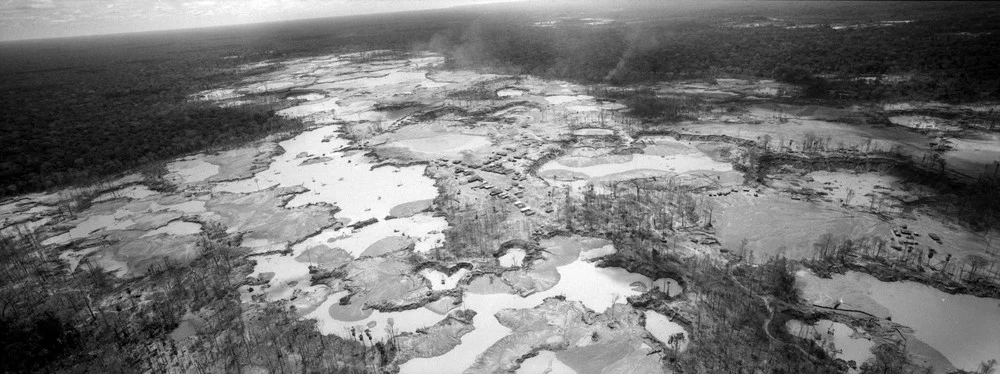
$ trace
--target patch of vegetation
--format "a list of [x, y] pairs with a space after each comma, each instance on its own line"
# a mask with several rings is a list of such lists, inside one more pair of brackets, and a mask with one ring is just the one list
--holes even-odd
[[809, 71], [803, 68], [796, 66], [784, 65], [779, 67], [773, 72], [773, 76], [776, 80], [801, 86], [802, 88], [802, 95], [807, 98], [818, 98], [816, 99], [826, 98], [833, 87], [832, 83], [828, 80], [824, 78], [815, 76]]
[[650, 178], [610, 182], [600, 188], [590, 184], [585, 190], [581, 199], [567, 193], [563, 202], [561, 212], [561, 220], [567, 230], [572, 231], [578, 229], [594, 235], [612, 237], [626, 237], [631, 239], [665, 241], [673, 232], [684, 229], [694, 229], [711, 225], [711, 208], [700, 200], [688, 186], [675, 183], [672, 179], [662, 179], [654, 177]]
[[[372, 372], [389, 363], [395, 349], [388, 345], [345, 340], [320, 334], [312, 322], [300, 321], [296, 315], [279, 304], [246, 305], [241, 302], [239, 289], [252, 268], [238, 237], [226, 235], [224, 226], [208, 225], [200, 241], [201, 256], [184, 267], [165, 262], [138, 279], [119, 279], [85, 261], [76, 272], [68, 272], [60, 261], [30, 237], [0, 237], [0, 254], [5, 260], [0, 271], [0, 346], [4, 347], [0, 359], [0, 371], [13, 373], [28, 372], [131, 372], [136, 371], [233, 372], [249, 366], [263, 367], [272, 372], [283, 370], [315, 372]], [[169, 337], [187, 312], [206, 320], [198, 336], [178, 341]]]
[[784, 292], [786, 282], [781, 274], [789, 274], [790, 270], [784, 260], [774, 260], [759, 267], [763, 269], [739, 268], [728, 271], [717, 264], [702, 260], [689, 263], [690, 275], [689, 292], [697, 293], [699, 302], [688, 349], [678, 357], [673, 365], [680, 372], [691, 373], [714, 372], [739, 373], [769, 372], [776, 373], [840, 373], [844, 370], [819, 347], [812, 343], [798, 339], [784, 332], [784, 326], [775, 324], [775, 301], [783, 299], [794, 301], [794, 293], [775, 295], [769, 292]]
[[143, 178], [143, 184], [152, 190], [164, 193], [169, 193], [177, 190], [177, 186], [165, 178], [168, 172], [165, 161], [152, 164], [141, 167], [141, 174]]
[[438, 198], [439, 204], [447, 215], [449, 224], [449, 228], [444, 231], [445, 239], [444, 248], [435, 248], [432, 257], [440, 261], [445, 261], [455, 259], [492, 257], [503, 245], [513, 239], [528, 239], [531, 234], [531, 223], [510, 204], [496, 201], [492, 199], [481, 205], [466, 205], [456, 204], [453, 199], [446, 198], [447, 194], [441, 194]]
[[629, 108], [629, 115], [643, 119], [677, 121], [690, 118], [683, 113], [690, 111], [699, 104], [695, 99], [667, 97], [660, 97], [651, 88], [621, 88], [610, 86], [588, 88], [588, 94], [601, 98], [617, 101]]

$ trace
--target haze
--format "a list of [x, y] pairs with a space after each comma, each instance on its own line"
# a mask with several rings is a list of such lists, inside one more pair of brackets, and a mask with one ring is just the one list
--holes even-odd
[[376, 0], [372, 1], [354, 0], [81, 0], [5, 0], [0, 3], [0, 40], [35, 39], [193, 28], [315, 18], [442, 8], [456, 6], [513, 1], [509, 0]]

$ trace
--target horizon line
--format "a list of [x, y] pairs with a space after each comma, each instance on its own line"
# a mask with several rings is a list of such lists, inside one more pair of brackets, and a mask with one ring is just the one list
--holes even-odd
[[74, 35], [48, 36], [38, 37], [14, 38], [8, 39], [0, 32], [0, 44], [5, 44], [25, 42], [40, 42], [73, 39], [125, 36], [137, 36], [146, 34], [180, 32], [193, 32], [247, 26], [277, 25], [286, 23], [358, 17], [387, 16], [465, 8], [471, 8], [490, 5], [526, 2], [531, 0], [482, 0], [482, 2], [470, 4], [459, 4], [441, 7], [434, 7], [393, 11], [374, 11], [349, 14], [320, 16], [259, 21], [226, 23], [215, 25], [183, 27], [170, 27], [141, 30], [114, 32], [103, 32], [85, 33]]

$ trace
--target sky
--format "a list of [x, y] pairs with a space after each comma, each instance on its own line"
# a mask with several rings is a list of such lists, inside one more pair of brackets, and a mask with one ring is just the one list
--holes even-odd
[[0, 0], [0, 40], [38, 39], [45, 38], [191, 28], [288, 20], [440, 8], [455, 6], [517, 0]]

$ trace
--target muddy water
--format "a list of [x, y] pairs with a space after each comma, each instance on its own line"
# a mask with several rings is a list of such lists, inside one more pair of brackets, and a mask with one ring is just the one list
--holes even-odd
[[581, 95], [572, 96], [566, 95], [557, 95], [553, 96], [547, 96], [543, 98], [551, 104], [555, 105], [587, 100], [591, 99], [591, 96]]
[[854, 361], [858, 367], [874, 355], [870, 350], [875, 346], [872, 341], [859, 336], [851, 337], [856, 333], [850, 326], [828, 320], [820, 320], [814, 325], [809, 325], [797, 320], [789, 320], [786, 324], [786, 328], [790, 334], [803, 338], [815, 340], [836, 358], [840, 358], [846, 361]]
[[558, 359], [556, 352], [550, 351], [542, 351], [537, 355], [522, 362], [516, 374], [538, 374], [542, 373], [551, 374], [574, 374], [578, 373]]
[[887, 119], [894, 124], [916, 129], [937, 129], [943, 126], [939, 125], [945, 120], [938, 118], [926, 116], [915, 116], [910, 115], [906, 116], [892, 116]]
[[425, 308], [420, 308], [399, 312], [384, 313], [372, 310], [366, 310], [360, 315], [338, 313], [345, 308], [340, 308], [338, 304], [340, 299], [348, 294], [346, 290], [332, 295], [314, 311], [303, 317], [309, 319], [315, 319], [320, 332], [326, 334], [334, 334], [346, 338], [350, 338], [350, 331], [353, 327], [357, 333], [367, 330], [376, 342], [390, 338], [390, 334], [387, 328], [391, 326], [393, 333], [413, 332], [420, 328], [433, 325], [446, 317]]
[[949, 168], [973, 177], [977, 177], [984, 173], [991, 176], [996, 169], [996, 163], [1000, 163], [1000, 135], [990, 134], [986, 135], [981, 135], [973, 138], [953, 139], [948, 139], [952, 149], [944, 153], [943, 157], [946, 161]]
[[[401, 373], [460, 373], [472, 365], [477, 357], [497, 341], [511, 333], [510, 329], [500, 324], [494, 315], [502, 309], [512, 308], [516, 309], [536, 307], [547, 297], [563, 295], [569, 300], [581, 301], [587, 307], [598, 312], [603, 312], [615, 302], [622, 303], [626, 296], [641, 294], [630, 285], [634, 282], [641, 282], [647, 285], [651, 284], [651, 279], [616, 268], [598, 268], [592, 263], [578, 260], [580, 251], [585, 245], [581, 243], [579, 247], [564, 254], [578, 258], [565, 265], [557, 267], [560, 277], [559, 281], [553, 288], [524, 297], [507, 294], [465, 294], [464, 307], [478, 312], [473, 321], [475, 330], [462, 338], [462, 344], [446, 354], [437, 357], [414, 359], [401, 365]], [[547, 360], [543, 366], [549, 366]]]
[[[409, 202], [433, 198], [437, 193], [432, 180], [423, 176], [424, 166], [370, 169], [374, 165], [362, 154], [349, 155], [336, 151], [347, 146], [348, 141], [338, 138], [339, 126], [327, 126], [303, 133], [280, 144], [286, 152], [274, 159], [269, 168], [257, 174], [252, 178], [218, 185], [215, 190], [219, 192], [232, 192], [243, 193], [257, 191], [276, 185], [281, 187], [300, 186], [306, 187], [310, 191], [299, 195], [288, 202], [288, 208], [317, 203], [327, 203], [335, 205], [342, 210], [339, 216], [357, 220], [386, 217], [394, 206]], [[321, 162], [303, 163], [313, 157], [328, 157]], [[297, 158], [300, 153], [305, 153], [311, 157]]]
[[[843, 301], [840, 308], [863, 310], [881, 317], [891, 317], [893, 322], [905, 325], [915, 330], [913, 336], [940, 353], [958, 369], [975, 370], [980, 363], [995, 358], [1000, 359], [1000, 300], [966, 295], [952, 295], [922, 284], [911, 282], [882, 282], [870, 275], [852, 272], [841, 275], [836, 275], [831, 279], [822, 279], [808, 273], [798, 273], [804, 298], [816, 304], [831, 306], [839, 300]], [[940, 367], [948, 363], [938, 363], [934, 366]]]
[[390, 147], [395, 146], [405, 148], [413, 152], [436, 156], [441, 155], [446, 155], [459, 154], [465, 151], [470, 151], [490, 145], [490, 141], [487, 137], [449, 133], [425, 138], [409, 139], [396, 142], [386, 145]]
[[624, 157], [608, 158], [596, 158], [591, 162], [575, 165], [564, 160], [557, 160], [544, 164], [537, 173], [544, 178], [557, 178], [563, 176], [570, 175], [585, 179], [606, 177], [616, 175], [623, 175], [630, 172], [644, 170], [654, 171], [664, 173], [686, 173], [694, 171], [732, 171], [732, 164], [718, 162], [701, 153], [690, 153], [667, 156], [663, 156], [639, 154]]
[[739, 252], [744, 239], [746, 240], [746, 252], [753, 251], [755, 259], [761, 260], [780, 255], [792, 259], [811, 258], [815, 252], [814, 245], [823, 234], [830, 234], [837, 238], [857, 238], [869, 235], [877, 235], [885, 237], [891, 234], [892, 227], [874, 216], [841, 209], [834, 209], [805, 201], [789, 200], [785, 197], [773, 195], [759, 195], [755, 198], [752, 193], [745, 193], [741, 191], [730, 196], [714, 198], [716, 205], [714, 224], [722, 246], [734, 252]]
[[615, 130], [611, 129], [601, 128], [585, 128], [581, 129], [573, 130], [573, 135], [580, 136], [612, 136], [615, 134]]

